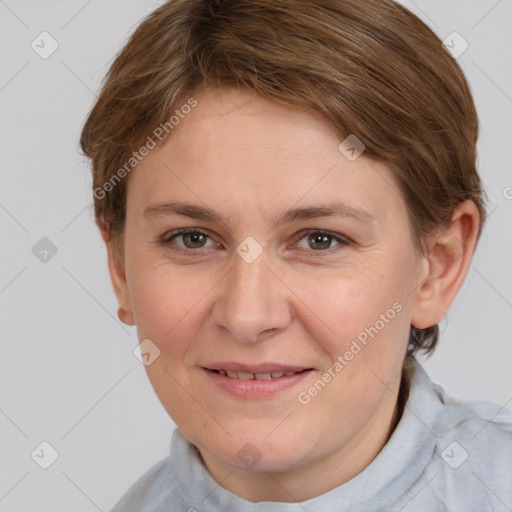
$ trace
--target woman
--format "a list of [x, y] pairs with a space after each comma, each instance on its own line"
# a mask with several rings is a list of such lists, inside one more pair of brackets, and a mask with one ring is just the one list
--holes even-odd
[[493, 404], [457, 402], [431, 381], [414, 356], [419, 351], [433, 352], [438, 336], [438, 325], [464, 282], [485, 218], [483, 193], [475, 165], [478, 122], [473, 100], [461, 69], [433, 32], [405, 8], [391, 1], [171, 0], [152, 13], [137, 29], [109, 70], [103, 89], [83, 128], [81, 147], [92, 162], [96, 218], [108, 251], [109, 268], [122, 322], [137, 326], [143, 361], [158, 398], [176, 424], [170, 454], [133, 485], [113, 510], [284, 511], [494, 510], [512, 504], [512, 416]]

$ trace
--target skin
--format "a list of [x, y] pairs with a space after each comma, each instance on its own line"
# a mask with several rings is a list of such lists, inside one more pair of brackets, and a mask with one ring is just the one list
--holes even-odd
[[[206, 90], [194, 96], [198, 103], [163, 144], [150, 152], [129, 176], [125, 232], [120, 254], [103, 230], [113, 285], [127, 324], [136, 325], [140, 341], [149, 338], [162, 353], [146, 370], [159, 399], [186, 438], [196, 445], [212, 477], [224, 488], [249, 501], [303, 501], [329, 491], [356, 476], [377, 456], [397, 424], [397, 398], [411, 323], [422, 329], [441, 320], [464, 280], [476, 242], [479, 219], [477, 209], [471, 201], [463, 202], [454, 212], [451, 224], [429, 239], [429, 251], [423, 255], [413, 244], [406, 205], [386, 164], [361, 156], [351, 163], [338, 149], [340, 139], [323, 119], [313, 114], [289, 109], [240, 90]], [[273, 397], [259, 400], [234, 398], [213, 386], [200, 368], [214, 361], [263, 362], [272, 361], [314, 369], [301, 383]], [[308, 390], [366, 328], [373, 325], [397, 302], [402, 310], [315, 396], [305, 405], [299, 402], [297, 393]], [[276, 216], [291, 208], [322, 205], [335, 201], [366, 210], [375, 220], [366, 223], [349, 217], [319, 217], [277, 226]], [[179, 200], [211, 208], [223, 216], [223, 222], [200, 220], [177, 215], [143, 216], [147, 206]], [[236, 253], [237, 246], [249, 235], [262, 247], [262, 255], [250, 264]], [[249, 468], [236, 454], [250, 442], [262, 458]], [[174, 229], [197, 228], [209, 235], [195, 240], [181, 236], [168, 240]], [[303, 231], [320, 229], [333, 233], [324, 247]], [[349, 241], [339, 245], [335, 235]], [[167, 245], [157, 243], [167, 235]]]

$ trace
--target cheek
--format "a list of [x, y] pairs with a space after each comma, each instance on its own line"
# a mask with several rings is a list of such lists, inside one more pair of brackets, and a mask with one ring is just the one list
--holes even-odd
[[410, 304], [406, 302], [399, 283], [388, 275], [378, 280], [358, 278], [341, 280], [331, 288], [330, 300], [324, 299], [316, 292], [315, 297], [317, 310], [326, 318], [329, 312], [331, 332], [323, 336], [316, 336], [315, 340], [327, 355], [323, 372], [319, 377], [326, 385], [313, 383], [313, 388], [300, 390], [304, 393], [298, 398], [301, 404], [311, 399], [311, 404], [316, 416], [334, 424], [340, 424], [340, 417], [353, 418], [356, 426], [361, 418], [368, 418], [386, 396], [389, 389], [399, 376], [408, 342], [410, 323]]
[[[204, 319], [198, 317], [204, 312], [204, 303], [202, 299], [209, 288], [197, 273], [183, 272], [166, 263], [149, 264], [149, 258], [144, 258], [134, 270], [130, 284], [132, 302], [139, 340], [150, 339], [160, 350], [159, 356], [145, 369], [152, 385], [164, 408], [178, 425], [187, 425], [191, 418], [201, 418], [204, 412], [196, 401], [190, 399], [191, 394], [197, 396], [190, 372], [195, 363], [189, 363], [189, 352]], [[203, 429], [202, 421], [201, 425], [196, 424], [194, 428]]]
[[389, 269], [385, 272], [380, 272], [376, 269], [364, 271], [354, 269], [354, 271], [337, 277], [329, 277], [322, 281], [317, 281], [314, 286], [302, 287], [303, 292], [301, 297], [306, 305], [310, 305], [312, 310], [316, 312], [324, 325], [328, 340], [335, 340], [329, 343], [334, 350], [345, 350], [347, 342], [358, 338], [364, 343], [365, 339], [388, 331], [403, 330], [403, 324], [406, 308], [406, 298], [398, 276], [394, 276]]
[[166, 263], [149, 264], [143, 263], [136, 267], [130, 287], [135, 319], [140, 340], [148, 337], [157, 344], [162, 352], [181, 352], [200, 326], [201, 322], [198, 317], [204, 307], [204, 298], [209, 288], [201, 278], [201, 274], [179, 270]]
[[[337, 411], [356, 416], [363, 403], [367, 407], [376, 406], [399, 375], [409, 340], [411, 298], [406, 296], [409, 291], [407, 267], [389, 264], [389, 265], [360, 268], [324, 286], [328, 293], [320, 294], [317, 288], [311, 288], [310, 300], [331, 330], [323, 329], [324, 336], [315, 336], [316, 342], [322, 345], [322, 349], [329, 357], [325, 359], [324, 379], [329, 381], [328, 389], [323, 398], [316, 402], [318, 413], [331, 417]], [[331, 408], [329, 404], [338, 404]]]

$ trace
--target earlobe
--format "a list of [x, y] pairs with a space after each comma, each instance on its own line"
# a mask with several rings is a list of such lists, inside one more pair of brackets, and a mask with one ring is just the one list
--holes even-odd
[[480, 216], [474, 201], [466, 200], [455, 209], [449, 226], [440, 230], [431, 240], [426, 258], [428, 262], [428, 274], [417, 289], [411, 318], [411, 324], [420, 329], [425, 329], [440, 322], [458, 293], [467, 274], [476, 246], [480, 224]]
[[134, 317], [131, 302], [131, 298], [126, 276], [124, 259], [122, 253], [122, 243], [117, 243], [111, 238], [109, 234], [104, 228], [100, 228], [101, 235], [106, 246], [108, 258], [108, 267], [113, 288], [115, 294], [119, 304], [118, 315], [119, 319], [124, 323], [128, 325], [135, 325]]

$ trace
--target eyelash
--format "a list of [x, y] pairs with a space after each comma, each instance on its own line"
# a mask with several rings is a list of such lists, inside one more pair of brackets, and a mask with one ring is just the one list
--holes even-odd
[[[339, 245], [333, 248], [322, 250], [310, 250], [310, 254], [305, 257], [323, 257], [337, 251], [350, 244], [349, 240], [332, 232], [319, 229], [310, 229], [301, 232], [297, 242], [298, 243], [304, 238], [312, 234], [324, 235], [329, 237], [336, 241]], [[158, 240], [158, 245], [163, 246], [177, 253], [186, 255], [187, 256], [193, 256], [193, 253], [198, 251], [203, 248], [191, 249], [184, 249], [178, 246], [171, 246], [172, 240], [184, 234], [201, 235], [211, 238], [209, 234], [199, 229], [189, 228], [184, 228], [165, 235]], [[302, 249], [306, 251], [308, 249]]]

